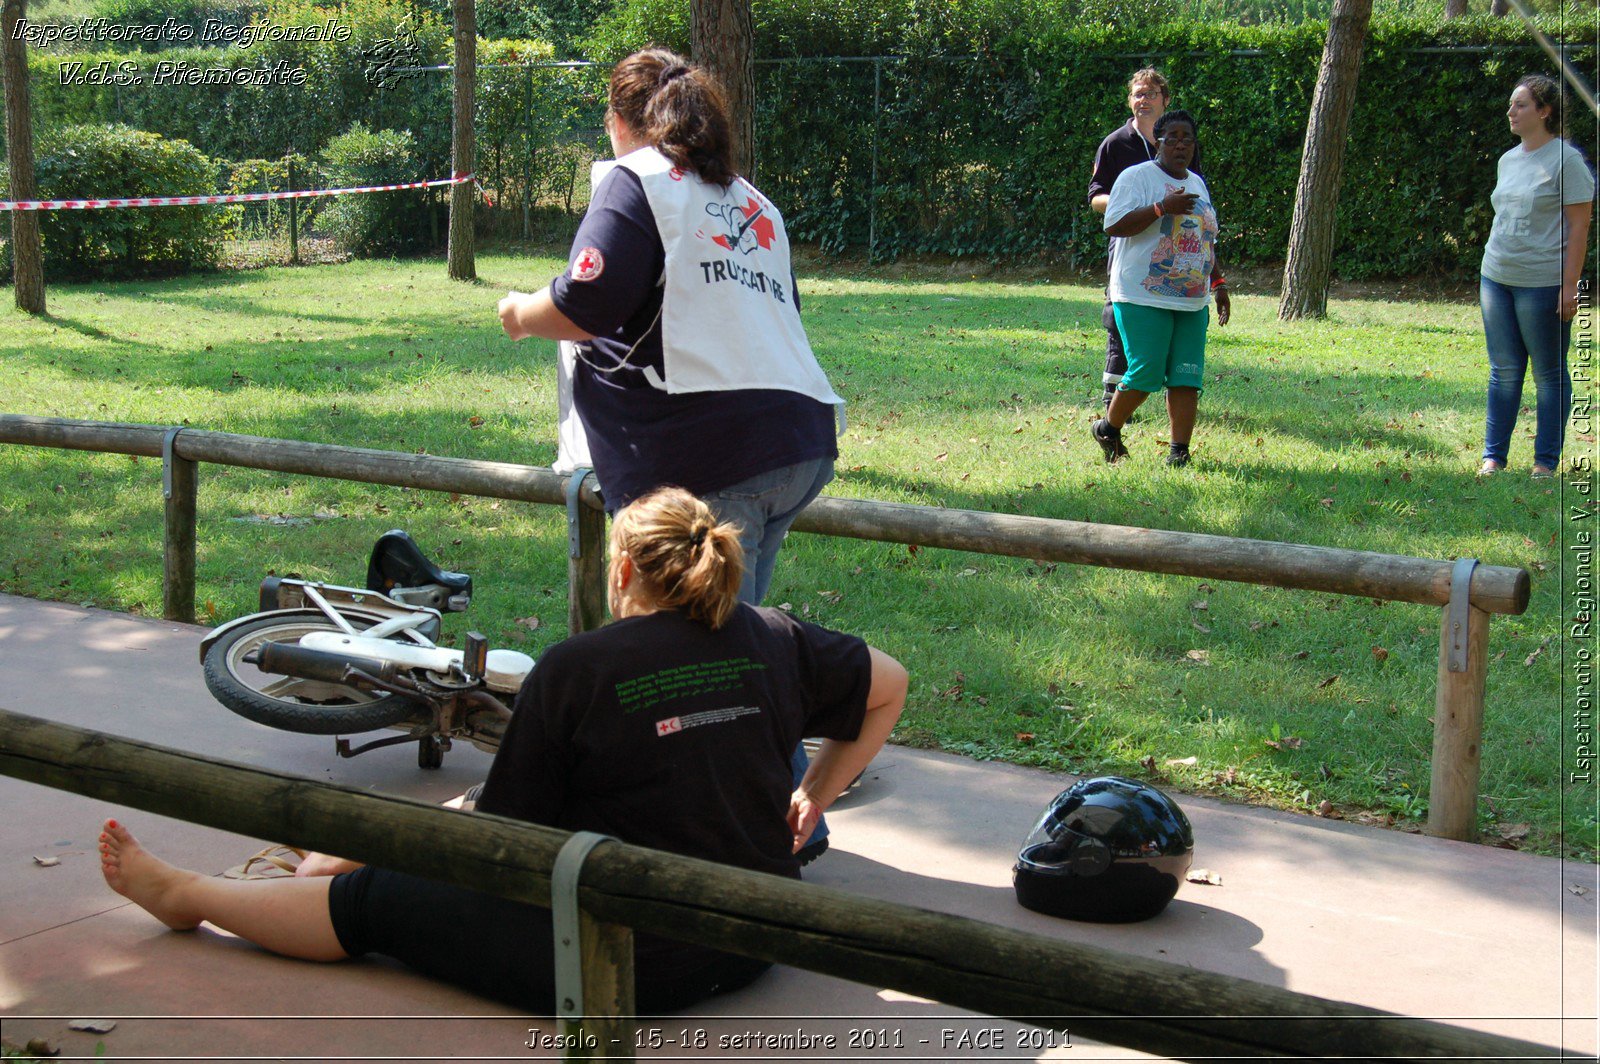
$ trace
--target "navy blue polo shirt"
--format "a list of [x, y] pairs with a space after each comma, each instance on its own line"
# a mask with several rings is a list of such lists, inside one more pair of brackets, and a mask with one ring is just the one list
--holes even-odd
[[[785, 389], [765, 389], [669, 394], [650, 385], [642, 371], [647, 367], [663, 374], [660, 315], [663, 293], [664, 248], [649, 204], [637, 174], [618, 166], [601, 181], [573, 242], [568, 271], [551, 282], [554, 306], [595, 339], [585, 344], [574, 377], [574, 398], [608, 508], [614, 510], [658, 487], [675, 484], [699, 495], [717, 491], [755, 476], [804, 461], [837, 457], [833, 406]], [[727, 358], [739, 358], [738, 337], [728, 337]]]

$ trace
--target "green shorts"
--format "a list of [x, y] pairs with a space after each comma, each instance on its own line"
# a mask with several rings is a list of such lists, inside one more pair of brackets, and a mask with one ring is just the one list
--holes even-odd
[[1203, 386], [1206, 339], [1210, 315], [1209, 306], [1195, 311], [1176, 310], [1117, 301], [1112, 306], [1127, 358], [1127, 368], [1118, 389], [1156, 392], [1165, 387], [1191, 387], [1199, 390]]

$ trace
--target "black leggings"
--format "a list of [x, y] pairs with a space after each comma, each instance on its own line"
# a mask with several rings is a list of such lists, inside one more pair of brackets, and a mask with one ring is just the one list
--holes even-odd
[[[553, 930], [550, 910], [394, 871], [365, 867], [333, 878], [329, 894], [330, 919], [341, 946], [351, 957], [373, 952], [392, 957], [425, 974], [542, 1016], [554, 1013]], [[709, 996], [746, 986], [770, 967], [769, 963], [695, 946], [643, 938], [635, 960], [636, 1009], [642, 1016], [681, 1010]]]
[[1102, 322], [1107, 332], [1107, 352], [1103, 377], [1108, 398], [1127, 371], [1126, 357], [1111, 301], [1107, 299], [1103, 307]]

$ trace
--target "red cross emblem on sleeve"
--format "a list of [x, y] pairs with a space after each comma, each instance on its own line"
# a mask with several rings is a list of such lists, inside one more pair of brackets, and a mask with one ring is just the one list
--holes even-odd
[[603, 271], [604, 265], [603, 257], [599, 249], [592, 247], [586, 247], [580, 251], [574, 259], [571, 269], [571, 276], [576, 281], [591, 281], [597, 279]]
[[658, 737], [665, 736], [682, 730], [682, 723], [680, 717], [673, 717], [657, 722], [656, 729]]

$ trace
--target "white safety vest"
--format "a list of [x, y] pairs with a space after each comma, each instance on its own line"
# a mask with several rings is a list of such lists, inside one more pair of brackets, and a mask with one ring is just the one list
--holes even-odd
[[[651, 386], [671, 394], [762, 389], [789, 390], [837, 407], [839, 431], [843, 431], [843, 401], [833, 390], [809, 345], [792, 292], [790, 247], [780, 211], [742, 177], [725, 189], [680, 170], [655, 148], [645, 146], [616, 161], [596, 161], [591, 170], [591, 188], [597, 188], [613, 167], [623, 166], [639, 177], [665, 252], [660, 326], [664, 373], [647, 366], [643, 371]], [[588, 447], [569, 397], [576, 350], [563, 343], [561, 354], [561, 456], [556, 468], [583, 463]]]

